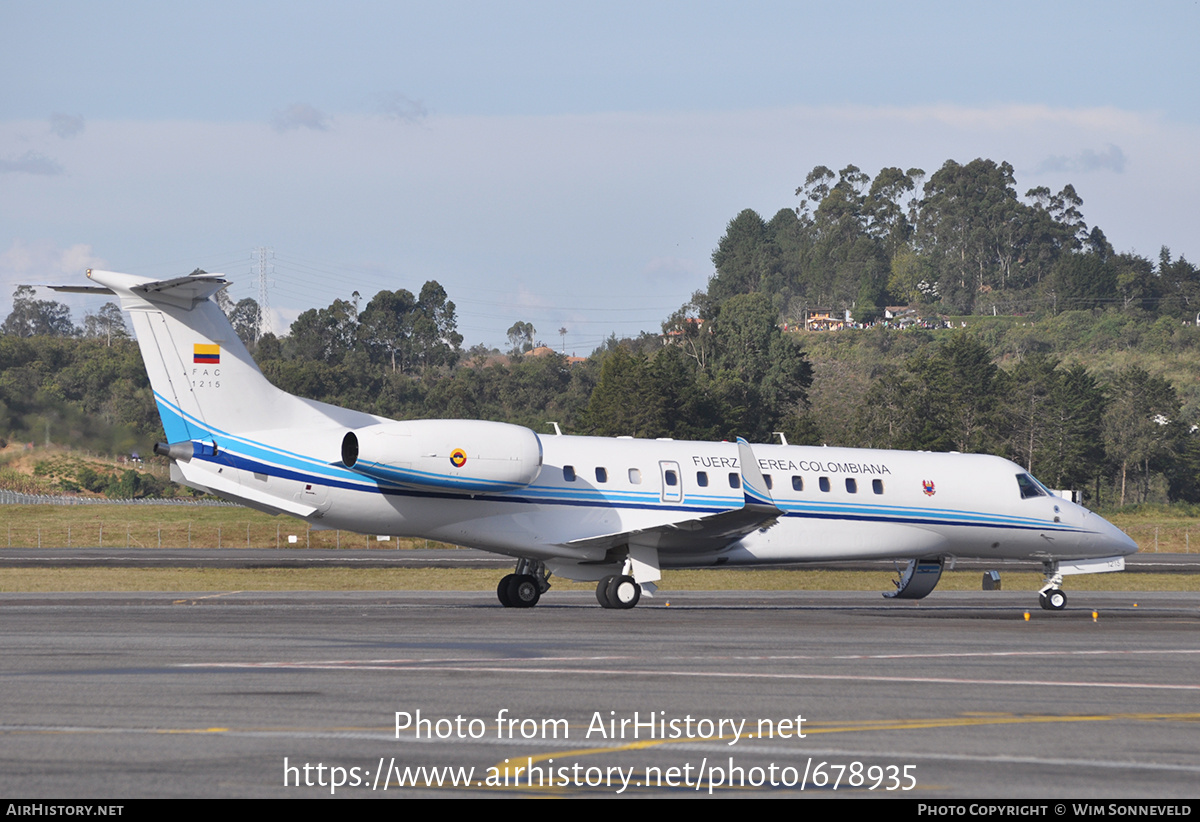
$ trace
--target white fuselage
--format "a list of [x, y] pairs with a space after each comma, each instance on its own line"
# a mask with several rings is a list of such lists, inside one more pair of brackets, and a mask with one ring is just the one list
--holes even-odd
[[[519, 557], [587, 563], [603, 561], [605, 547], [594, 544], [572, 546], [571, 542], [656, 528], [740, 507], [744, 503], [735, 444], [542, 435], [543, 465], [529, 486], [501, 493], [475, 495], [391, 484], [352, 471], [338, 463], [334, 443], [344, 428], [307, 440], [322, 455], [306, 459], [294, 450], [295, 440], [272, 430], [242, 439], [250, 447], [245, 462], [232, 443], [223, 457], [241, 468], [242, 481], [269, 492], [314, 503], [319, 510], [311, 520], [321, 527], [436, 539]], [[848, 559], [944, 557], [1017, 558], [1044, 560], [1118, 556], [1135, 552], [1137, 546], [1118, 529], [1084, 508], [1047, 493], [1023, 499], [1017, 478], [1026, 471], [1010, 461], [993, 456], [754, 444], [759, 469], [770, 482], [773, 502], [784, 514], [775, 522], [718, 550], [688, 545], [686, 529], [657, 546], [662, 567], [694, 567]]]
[[[1123, 557], [1138, 550], [1132, 540], [1094, 513], [1050, 494], [1013, 462], [990, 456], [829, 448], [536, 435], [529, 429], [497, 422], [453, 420], [394, 421], [289, 395], [266, 380], [211, 296], [227, 283], [216, 274], [157, 279], [90, 269], [88, 290], [117, 295], [132, 319], [168, 441], [155, 449], [171, 457], [173, 478], [265, 511], [302, 517], [317, 527], [430, 538], [507, 554], [575, 579], [629, 578], [624, 590], [658, 579], [658, 568], [853, 559], [1024, 558], [1044, 561], [1051, 588], [1060, 580], [1058, 561]], [[506, 605], [521, 586], [535, 603], [539, 577], [527, 568], [513, 576], [519, 584], [497, 593]], [[596, 589], [601, 603], [614, 601], [603, 584]]]

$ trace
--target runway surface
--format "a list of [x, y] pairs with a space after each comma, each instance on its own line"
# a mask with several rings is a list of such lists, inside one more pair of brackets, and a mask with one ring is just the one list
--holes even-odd
[[935, 593], [921, 602], [888, 602], [871, 593], [678, 593], [626, 611], [603, 611], [590, 594], [551, 591], [534, 610], [502, 609], [491, 595], [458, 593], [0, 594], [0, 792], [34, 798], [416, 796], [816, 795], [927, 798], [1191, 798], [1200, 777], [1200, 594], [1074, 593], [1066, 612], [1045, 613], [1028, 592]]
[[[420, 567], [513, 569], [514, 559], [485, 551], [465, 548], [439, 549], [309, 549], [297, 548], [263, 549], [227, 548], [47, 547], [43, 548], [0, 548], [0, 567], [188, 567], [261, 568], [416, 568]], [[1200, 554], [1140, 553], [1126, 558], [1126, 573], [1200, 573]], [[870, 560], [762, 566], [795, 569], [873, 570], [892, 571], [898, 567], [894, 560]], [[955, 559], [954, 570], [1041, 571], [1041, 564], [1033, 561]]]

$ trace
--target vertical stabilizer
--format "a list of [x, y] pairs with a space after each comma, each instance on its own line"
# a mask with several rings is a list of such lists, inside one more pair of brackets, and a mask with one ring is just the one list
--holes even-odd
[[123, 309], [129, 312], [149, 377], [168, 442], [213, 441], [228, 433], [340, 424], [357, 425], [373, 422], [373, 417], [294, 397], [275, 387], [265, 378], [226, 317], [210, 297], [229, 283], [221, 276], [204, 274], [160, 280], [106, 271], [89, 270], [87, 276], [119, 297]]

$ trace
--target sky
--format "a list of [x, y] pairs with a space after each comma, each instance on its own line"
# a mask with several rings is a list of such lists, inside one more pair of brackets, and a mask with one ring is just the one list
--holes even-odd
[[[1200, 260], [1196, 223], [1200, 170], [1200, 3], [1012, 2], [452, 2], [103, 2], [0, 2], [0, 317], [7, 315], [17, 283], [81, 283], [88, 266], [164, 278], [200, 268], [232, 278], [231, 297], [259, 296], [259, 249], [267, 249], [265, 278], [272, 328], [278, 334], [305, 308], [439, 281], [455, 304], [464, 345], [506, 346], [506, 330], [518, 320], [534, 323], [539, 341], [585, 356], [608, 336], [653, 331], [714, 273], [710, 257], [730, 221], [745, 207], [768, 217], [799, 204], [795, 191], [812, 167], [857, 165], [872, 176], [887, 165], [926, 170], [981, 157], [1014, 165], [1018, 190], [1075, 185], [1087, 224], [1100, 226], [1116, 249], [1157, 258], [1160, 247]], [[97, 303], [70, 296], [76, 322]]]

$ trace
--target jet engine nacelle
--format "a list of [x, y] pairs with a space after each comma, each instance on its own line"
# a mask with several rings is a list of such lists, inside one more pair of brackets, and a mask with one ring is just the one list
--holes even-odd
[[348, 468], [384, 481], [421, 488], [473, 494], [514, 490], [528, 486], [539, 474], [542, 462], [541, 443], [534, 432], [524, 427], [499, 422], [464, 420], [419, 420], [381, 423], [350, 431], [343, 438], [341, 451], [342, 461]]

